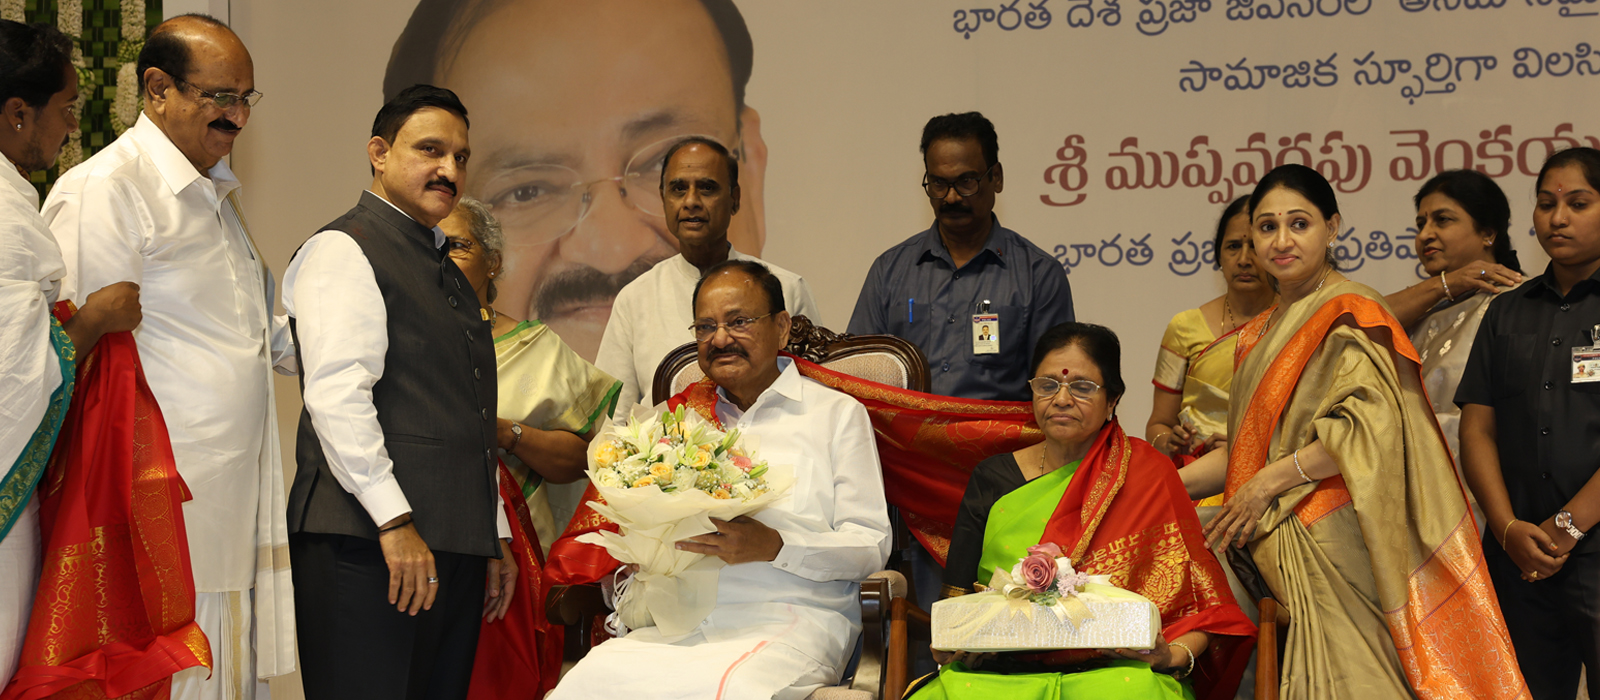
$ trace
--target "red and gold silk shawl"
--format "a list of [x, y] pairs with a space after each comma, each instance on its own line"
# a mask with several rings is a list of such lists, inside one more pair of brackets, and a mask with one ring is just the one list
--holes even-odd
[[[132, 333], [122, 332], [104, 335], [87, 357], [80, 355], [76, 390], [49, 468], [40, 487], [43, 570], [18, 670], [0, 699], [168, 698], [172, 674], [193, 666], [211, 666], [210, 643], [194, 621], [195, 595], [182, 507], [191, 496], [177, 471], [162, 414], [145, 380]], [[71, 314], [58, 305], [57, 316], [64, 321]]]
[[[1378, 301], [1366, 295], [1346, 292], [1332, 295], [1307, 318], [1280, 349], [1253, 390], [1232, 437], [1225, 493], [1229, 499], [1269, 462], [1275, 435], [1291, 431], [1278, 423], [1294, 401], [1302, 375], [1336, 328], [1353, 327], [1368, 341], [1386, 350], [1400, 379], [1401, 414], [1394, 425], [1416, 425], [1418, 439], [1436, 441], [1438, 445], [1406, 445], [1401, 454], [1383, 456], [1396, 464], [1359, 472], [1382, 482], [1351, 490], [1344, 477], [1355, 465], [1340, 464], [1342, 474], [1323, 480], [1293, 508], [1294, 517], [1308, 528], [1347, 505], [1354, 508], [1363, 533], [1407, 533], [1404, 537], [1365, 538], [1385, 620], [1409, 684], [1421, 699], [1525, 697], [1526, 691], [1484, 561], [1477, 529], [1463, 499], [1458, 522], [1429, 523], [1428, 531], [1449, 533], [1433, 542], [1424, 538], [1423, 518], [1445, 518], [1443, 507], [1419, 508], [1419, 499], [1440, 498], [1440, 493], [1416, 494], [1412, 475], [1436, 470], [1431, 480], [1462, 489], [1422, 386], [1418, 356], [1398, 321]], [[1273, 311], [1268, 309], [1242, 328], [1236, 351], [1236, 369], [1262, 339]]]
[[[1031, 403], [971, 400], [939, 396], [905, 390], [852, 377], [785, 353], [804, 376], [854, 397], [866, 407], [874, 429], [889, 504], [897, 507], [912, 533], [942, 564], [947, 555], [952, 527], [973, 466], [987, 457], [1020, 449], [1043, 438], [1033, 419]], [[614, 527], [585, 504], [599, 498], [591, 484], [562, 537], [553, 544], [546, 573], [558, 585], [594, 582], [619, 566], [602, 548], [575, 542], [577, 535]], [[671, 409], [685, 402], [715, 423], [715, 385], [706, 379], [685, 389], [667, 402]]]
[[[1041, 541], [1058, 544], [1080, 572], [1109, 576], [1114, 585], [1139, 594], [1154, 602], [1160, 610], [1163, 637], [1171, 641], [1193, 630], [1210, 633], [1210, 646], [1197, 662], [1193, 679], [1199, 699], [1207, 700], [1233, 697], [1254, 645], [1256, 628], [1238, 607], [1217, 557], [1207, 549], [1196, 513], [1170, 459], [1143, 440], [1129, 438], [1114, 418], [1103, 427], [1078, 468], [1045, 529]], [[1042, 655], [1043, 660], [1058, 662], [1082, 661], [1082, 651], [1068, 651]]]
[[502, 461], [498, 467], [499, 488], [507, 517], [512, 529], [511, 555], [518, 568], [517, 581], [511, 604], [504, 618], [482, 624], [467, 700], [495, 700], [514, 690], [517, 694], [539, 699], [555, 687], [560, 675], [564, 643], [564, 626], [549, 623], [544, 606], [550, 585], [543, 571], [542, 548], [523, 494], [506, 465]]

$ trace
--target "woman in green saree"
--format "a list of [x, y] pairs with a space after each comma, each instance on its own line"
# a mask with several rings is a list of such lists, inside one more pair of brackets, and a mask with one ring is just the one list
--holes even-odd
[[943, 670], [918, 682], [910, 695], [920, 700], [1003, 697], [1010, 699], [1074, 697], [1127, 698], [1231, 697], [1247, 660], [1255, 629], [1236, 605], [1217, 560], [1205, 549], [1199, 522], [1169, 459], [1144, 441], [1126, 436], [1113, 415], [1125, 387], [1120, 370], [1120, 345], [1114, 333], [1101, 326], [1068, 322], [1046, 331], [1035, 347], [1031, 381], [1034, 412], [1046, 440], [1021, 450], [989, 458], [975, 467], [955, 523], [945, 574], [945, 597], [970, 593], [990, 579], [996, 567], [1009, 569], [1035, 545], [1050, 543], [1062, 548], [1079, 572], [1110, 576], [1114, 585], [1145, 595], [1161, 610], [1162, 633], [1152, 650], [1079, 650], [982, 656], [934, 650]]

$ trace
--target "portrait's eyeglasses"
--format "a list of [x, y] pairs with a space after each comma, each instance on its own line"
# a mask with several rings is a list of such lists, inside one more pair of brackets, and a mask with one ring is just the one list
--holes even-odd
[[[509, 240], [519, 245], [539, 244], [558, 238], [574, 230], [592, 211], [596, 199], [601, 196], [594, 188], [605, 183], [615, 183], [623, 202], [655, 219], [665, 219], [660, 187], [664, 157], [669, 150], [683, 140], [700, 135], [685, 134], [657, 141], [637, 151], [625, 164], [620, 175], [587, 181], [573, 168], [555, 164], [533, 164], [494, 174], [483, 189], [484, 199], [502, 225]], [[735, 145], [729, 149], [735, 161], [740, 160], [740, 149]]]
[[263, 93], [253, 90], [243, 94], [220, 92], [209, 92], [185, 80], [173, 76], [174, 81], [179, 84], [194, 89], [202, 100], [207, 100], [213, 103], [218, 109], [227, 110], [241, 104], [247, 107], [253, 107], [262, 99]]
[[1065, 387], [1072, 398], [1081, 401], [1090, 401], [1102, 387], [1093, 381], [1082, 379], [1067, 382], [1063, 382], [1051, 377], [1035, 377], [1028, 382], [1036, 398], [1053, 398], [1058, 395], [1061, 389]]
[[953, 182], [925, 173], [922, 185], [930, 198], [937, 199], [943, 199], [953, 187], [959, 196], [969, 197], [977, 193], [984, 178], [990, 177], [994, 166], [991, 166], [980, 175], [975, 176], [969, 175], [958, 178]]
[[705, 342], [714, 336], [719, 328], [726, 328], [730, 335], [742, 338], [748, 338], [753, 331], [754, 324], [762, 319], [772, 316], [772, 312], [758, 317], [738, 317], [726, 323], [719, 323], [708, 321], [698, 321], [688, 327], [698, 342]]

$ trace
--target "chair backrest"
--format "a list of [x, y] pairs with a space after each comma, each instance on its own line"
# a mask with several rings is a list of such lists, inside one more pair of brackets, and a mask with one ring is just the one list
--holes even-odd
[[[836, 333], [814, 324], [803, 314], [792, 317], [792, 326], [787, 351], [837, 372], [898, 388], [924, 392], [929, 391], [930, 381], [926, 360], [918, 348], [901, 338], [885, 335], [867, 335], [853, 336]], [[652, 403], [661, 403], [704, 377], [698, 365], [696, 343], [690, 342], [673, 350], [659, 365], [652, 383]]]

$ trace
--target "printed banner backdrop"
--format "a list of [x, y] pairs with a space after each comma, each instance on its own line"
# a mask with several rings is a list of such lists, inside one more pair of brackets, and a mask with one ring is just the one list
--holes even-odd
[[[661, 220], [650, 213], [654, 175], [622, 177], [629, 160], [653, 158], [664, 138], [703, 132], [737, 143], [743, 160], [744, 209], [736, 220], [735, 245], [807, 277], [829, 328], [843, 330], [872, 258], [931, 223], [917, 148], [921, 126], [934, 114], [979, 109], [998, 125], [1005, 184], [996, 210], [1001, 220], [1053, 254], [1069, 272], [1079, 319], [1107, 324], [1122, 336], [1129, 393], [1119, 412], [1130, 433], [1141, 434], [1148, 415], [1155, 350], [1168, 319], [1222, 292], [1209, 241], [1219, 212], [1277, 163], [1311, 164], [1337, 184], [1345, 222], [1336, 255], [1352, 277], [1387, 292], [1418, 281], [1412, 196], [1423, 180], [1442, 170], [1471, 166], [1496, 178], [1513, 202], [1513, 238], [1527, 271], [1538, 274], [1547, 262], [1531, 233], [1532, 177], [1553, 148], [1600, 144], [1592, 97], [1600, 56], [1587, 40], [1600, 29], [1597, 0], [809, 0], [735, 0], [754, 48], [742, 112], [737, 106], [739, 56], [724, 49], [729, 0], [492, 0], [481, 2], [234, 0], [232, 20], [254, 54], [258, 89], [266, 92], [235, 152], [248, 212], [278, 275], [304, 238], [351, 206], [370, 180], [364, 149], [392, 53], [406, 66], [391, 82], [421, 75], [459, 91], [471, 111], [474, 154], [468, 191], [491, 202], [507, 224], [511, 259], [501, 303], [550, 322], [581, 353], [592, 358], [607, 306], [590, 298], [672, 251]], [[586, 192], [593, 205], [575, 230], [584, 196], [550, 202], [549, 192]], [[283, 416], [292, 419], [297, 392], [285, 384]], [[421, 13], [403, 46], [396, 43], [414, 11]]]

